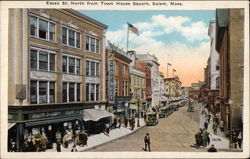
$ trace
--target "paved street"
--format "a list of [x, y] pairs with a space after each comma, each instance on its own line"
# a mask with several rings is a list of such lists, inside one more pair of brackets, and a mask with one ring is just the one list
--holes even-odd
[[206, 151], [206, 149], [196, 149], [189, 146], [193, 144], [195, 140], [194, 135], [197, 130], [199, 125], [198, 120], [197, 106], [195, 106], [195, 112], [187, 112], [187, 107], [185, 106], [174, 112], [167, 118], [161, 118], [159, 124], [156, 126], [147, 126], [126, 137], [114, 141], [87, 151], [143, 151], [144, 143], [143, 138], [144, 140], [144, 135], [148, 132], [151, 137], [151, 150], [154, 151], [186, 151], [184, 152], [193, 151]]

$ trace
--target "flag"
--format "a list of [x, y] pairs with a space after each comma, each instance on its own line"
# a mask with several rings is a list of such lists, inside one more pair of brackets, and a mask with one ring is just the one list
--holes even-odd
[[173, 66], [169, 63], [166, 63], [170, 66]]
[[131, 24], [128, 23], [128, 30], [130, 30], [139, 36], [139, 34], [138, 29]]
[[175, 68], [174, 70], [173, 68], [173, 72], [176, 72]]

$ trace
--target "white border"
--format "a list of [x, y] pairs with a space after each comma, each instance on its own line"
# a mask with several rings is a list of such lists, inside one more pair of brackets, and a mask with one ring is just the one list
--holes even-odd
[[[184, 5], [180, 6], [162, 6], [157, 7], [151, 6], [115, 6], [103, 6], [101, 5], [92, 7], [80, 5], [75, 6], [71, 5], [66, 6], [64, 5], [46, 5], [46, 1], [2, 1], [0, 2], [1, 28], [1, 48], [0, 61], [1, 66], [0, 69], [1, 76], [0, 90], [1, 130], [1, 140], [0, 149], [1, 154], [0, 158], [205, 158], [245, 158], [249, 157], [249, 35], [249, 3], [246, 1], [179, 1]], [[54, 152], [30, 153], [7, 153], [7, 114], [8, 102], [6, 94], [8, 94], [8, 77], [8, 67], [8, 8], [69, 8], [89, 10], [206, 10], [218, 8], [245, 8], [245, 22], [244, 57], [244, 122], [244, 141], [243, 139], [244, 148], [242, 153], [224, 152], [215, 153], [197, 152], [152, 152], [148, 153], [144, 152], [94, 152], [96, 153], [88, 152], [68, 153], [64, 152], [58, 153]]]

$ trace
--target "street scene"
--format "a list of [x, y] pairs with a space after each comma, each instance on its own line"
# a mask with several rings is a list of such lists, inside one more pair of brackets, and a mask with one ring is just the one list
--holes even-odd
[[244, 47], [244, 9], [186, 10], [175, 11], [171, 10], [99, 10], [47, 9], [18, 8], [20, 9], [9, 9], [9, 59], [8, 76], [8, 141], [7, 146], [8, 152], [128, 152], [223, 152], [243, 152], [243, 113]]

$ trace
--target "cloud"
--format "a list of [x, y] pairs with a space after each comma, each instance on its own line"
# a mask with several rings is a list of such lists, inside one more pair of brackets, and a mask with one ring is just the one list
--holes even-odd
[[[167, 70], [166, 63], [168, 62], [172, 64], [172, 68], [176, 69], [179, 76], [182, 81], [184, 86], [190, 85], [190, 83], [197, 82], [200, 80], [203, 80], [204, 74], [204, 67], [206, 67], [206, 64], [209, 53], [209, 42], [204, 42], [204, 40], [208, 40], [209, 38], [207, 34], [208, 28], [205, 23], [206, 22], [200, 21], [192, 22], [190, 18], [183, 16], [167, 16], [161, 14], [152, 16], [150, 22], [143, 22], [143, 21], [132, 24], [137, 27], [140, 33], [139, 37], [131, 32], [129, 35], [129, 48], [135, 50], [139, 54], [143, 54], [149, 52], [157, 57], [159, 61], [160, 65], [160, 69], [167, 77]], [[107, 31], [107, 39], [113, 43], [117, 44], [122, 48], [126, 48], [127, 36], [127, 25], [123, 25], [119, 30], [113, 31]], [[185, 43], [181, 43], [173, 40], [170, 44], [162, 40], [157, 39], [158, 36], [163, 36], [174, 32], [178, 32], [180, 37], [181, 36], [186, 39], [186, 41], [192, 42], [197, 44], [191, 46]], [[170, 69], [169, 71], [169, 76], [173, 74]]]

